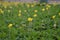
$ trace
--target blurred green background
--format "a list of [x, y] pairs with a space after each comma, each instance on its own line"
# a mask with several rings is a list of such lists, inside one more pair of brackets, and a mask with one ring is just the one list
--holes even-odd
[[40, 4], [32, 3], [10, 3], [10, 4], [6, 2], [7, 3], [0, 3], [0, 40], [60, 40], [60, 5], [58, 4], [47, 4], [43, 3], [46, 5], [43, 5], [39, 3]]

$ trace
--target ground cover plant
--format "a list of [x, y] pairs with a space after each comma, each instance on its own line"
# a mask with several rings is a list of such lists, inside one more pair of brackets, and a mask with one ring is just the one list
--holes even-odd
[[5, 3], [0, 3], [0, 40], [60, 40], [60, 5], [56, 4], [51, 4], [53, 5], [47, 4], [44, 3], [45, 5], [34, 3], [18, 3], [20, 2], [14, 3], [15, 2], [10, 3], [6, 2], [7, 3], [3, 2]]

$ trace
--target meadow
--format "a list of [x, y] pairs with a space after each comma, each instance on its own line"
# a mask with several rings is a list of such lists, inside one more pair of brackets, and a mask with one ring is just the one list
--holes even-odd
[[44, 4], [46, 3], [42, 4], [38, 3], [39, 4], [35, 3], [24, 3], [16, 2], [18, 3], [11, 2], [13, 3], [4, 2], [6, 3], [0, 3], [0, 40], [60, 40], [60, 5], [58, 4]]

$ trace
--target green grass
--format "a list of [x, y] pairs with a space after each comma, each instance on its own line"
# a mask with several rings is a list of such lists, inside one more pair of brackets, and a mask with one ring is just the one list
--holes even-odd
[[[37, 4], [33, 7], [31, 7], [32, 4], [31, 3], [29, 8], [25, 5], [27, 4], [20, 5], [22, 4], [18, 4], [17, 6], [13, 5], [7, 6], [7, 8], [4, 8], [4, 7], [1, 3], [0, 8], [1, 9], [5, 12], [4, 13], [0, 13], [0, 40], [60, 40], [60, 14], [59, 16], [60, 10], [60, 5], [55, 5], [57, 6], [51, 5], [49, 6], [51, 6], [48, 10], [42, 11], [43, 8], [46, 9], [46, 6], [39, 5]], [[30, 22], [29, 23], [28, 18], [31, 18], [29, 17], [33, 18], [32, 22]], [[13, 25], [10, 29], [8, 26], [9, 24], [13, 24]], [[20, 9], [21, 11], [21, 16], [18, 16], [19, 12]], [[38, 15], [35, 17], [33, 17], [34, 14], [36, 14]], [[55, 15], [56, 16], [54, 19], [51, 17]], [[34, 11], [34, 10], [38, 10], [38, 12], [36, 13]], [[27, 12], [24, 12], [24, 10], [27, 10]], [[7, 11], [10, 10], [10, 12]], [[9, 7], [11, 6], [12, 8]], [[54, 27], [54, 25], [55, 25], [55, 26]]]

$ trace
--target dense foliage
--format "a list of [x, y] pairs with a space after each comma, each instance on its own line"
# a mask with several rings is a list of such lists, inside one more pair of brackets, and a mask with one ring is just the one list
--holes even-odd
[[43, 4], [29, 3], [0, 3], [0, 40], [60, 40], [60, 5], [53, 4], [53, 5], [48, 4], [42, 5]]

